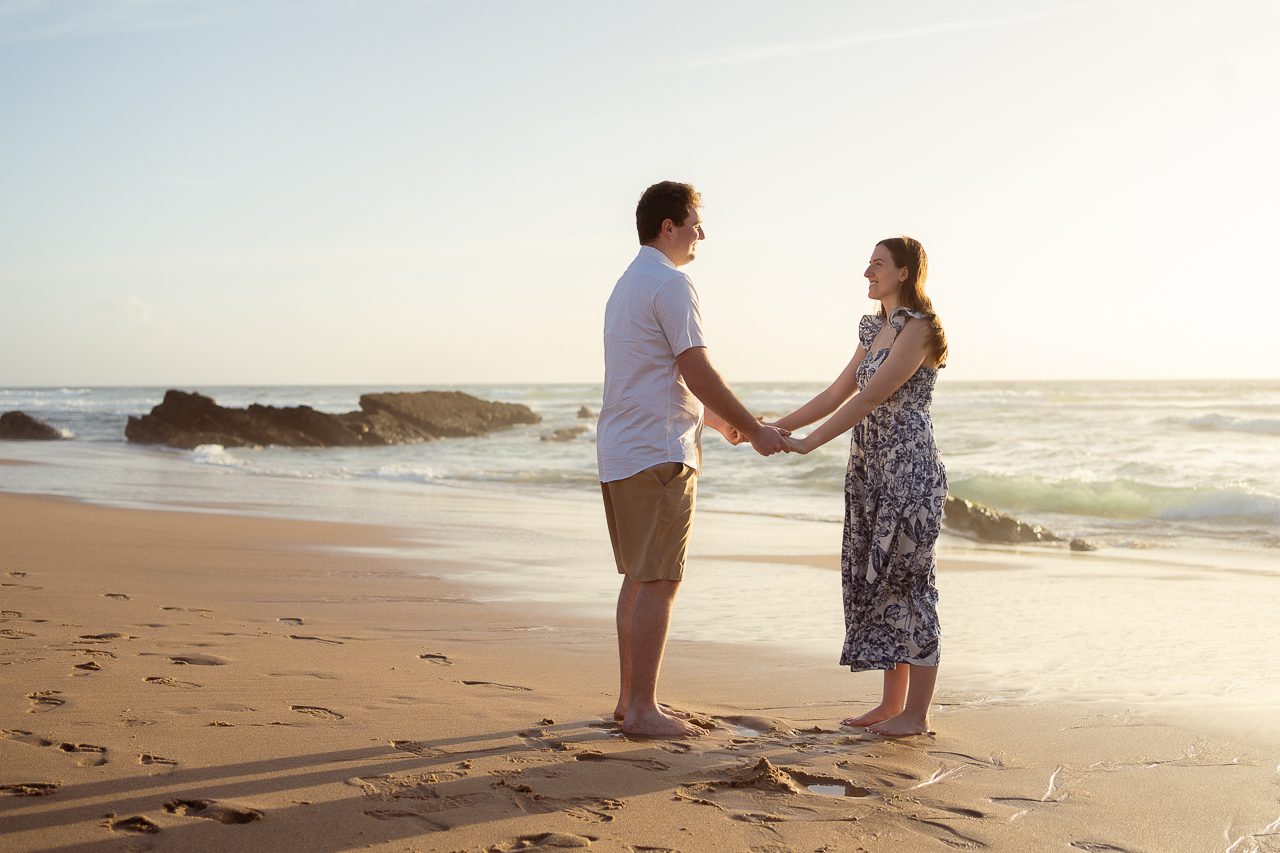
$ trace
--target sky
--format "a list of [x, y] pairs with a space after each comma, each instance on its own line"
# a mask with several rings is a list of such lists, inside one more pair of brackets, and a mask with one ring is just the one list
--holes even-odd
[[854, 354], [858, 317], [873, 310], [861, 274], [877, 239], [905, 233], [922, 241], [931, 257], [928, 289], [950, 340], [949, 380], [1273, 378], [1278, 276], [1273, 265], [1280, 178], [1277, 164], [1280, 4], [1239, 0], [926, 0], [922, 2], [488, 2], [380, 0], [0, 0], [0, 386], [303, 384], [408, 385], [601, 381], [601, 315], [610, 290], [637, 250], [633, 208], [644, 187], [663, 179], [690, 181], [702, 192], [706, 238], [688, 271], [699, 290], [711, 359], [730, 382], [832, 380]]

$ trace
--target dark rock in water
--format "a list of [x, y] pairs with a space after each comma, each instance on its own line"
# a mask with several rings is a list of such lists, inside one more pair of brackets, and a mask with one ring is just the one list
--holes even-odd
[[557, 430], [551, 433], [545, 434], [541, 437], [541, 441], [550, 441], [561, 442], [568, 441], [587, 432], [589, 427], [579, 425]]
[[55, 428], [19, 411], [12, 411], [0, 415], [0, 439], [15, 440], [58, 440], [62, 438], [61, 433]]
[[432, 437], [455, 437], [478, 436], [496, 430], [516, 425], [537, 423], [542, 419], [525, 405], [485, 401], [464, 393], [455, 392], [417, 392], [365, 394], [360, 399], [361, 408], [366, 413], [381, 412], [413, 425]]
[[1072, 538], [1069, 543], [1069, 547], [1071, 551], [1082, 552], [1089, 552], [1098, 550], [1098, 546], [1086, 540], [1079, 538]]
[[588, 407], [584, 405], [578, 410], [577, 417], [581, 419], [588, 419], [597, 417], [597, 414]]
[[1063, 540], [1038, 525], [1030, 525], [1009, 516], [1001, 514], [979, 503], [954, 497], [948, 495], [944, 510], [944, 524], [955, 532], [970, 534], [982, 541], [1005, 543], [1059, 542]]
[[525, 406], [484, 401], [459, 392], [429, 392], [372, 394], [361, 396], [361, 410], [337, 415], [319, 412], [308, 406], [279, 407], [254, 404], [245, 409], [224, 408], [202, 394], [168, 390], [162, 403], [145, 416], [129, 418], [125, 434], [131, 442], [190, 449], [203, 444], [219, 444], [227, 447], [276, 445], [311, 447], [357, 446], [417, 443], [447, 436], [473, 436], [522, 423], [537, 423], [541, 418]]

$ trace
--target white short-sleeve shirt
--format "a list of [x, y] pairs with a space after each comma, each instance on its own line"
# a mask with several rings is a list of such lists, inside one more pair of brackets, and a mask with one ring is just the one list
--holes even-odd
[[698, 296], [691, 279], [658, 250], [645, 245], [615, 286], [606, 306], [604, 329], [605, 376], [603, 403], [597, 426], [597, 454], [601, 483], [624, 479], [654, 465], [673, 461], [700, 468], [699, 445], [703, 421], [703, 406], [685, 384], [674, 358], [690, 347], [704, 346]]

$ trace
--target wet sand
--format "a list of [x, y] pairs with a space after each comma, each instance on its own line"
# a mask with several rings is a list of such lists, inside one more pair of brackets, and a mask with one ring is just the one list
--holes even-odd
[[[466, 581], [468, 568], [452, 546], [434, 554], [394, 529], [192, 513], [114, 509], [36, 497], [0, 495], [0, 844], [4, 850], [504, 850], [580, 847], [602, 850], [933, 850], [1240, 851], [1275, 849], [1280, 831], [1280, 749], [1261, 690], [1246, 689], [1230, 722], [1213, 703], [1139, 702], [1144, 686], [1113, 702], [1086, 677], [1118, 662], [1093, 659], [1090, 644], [1113, 599], [1137, 614], [1186, 597], [1216, 614], [1206, 588], [1239, 605], [1248, 622], [1273, 588], [1274, 576], [1189, 577], [1141, 564], [1058, 562], [1033, 555], [957, 556], [939, 572], [956, 630], [954, 679], [944, 664], [932, 736], [893, 741], [835, 725], [838, 719], [875, 702], [877, 678], [850, 676], [814, 654], [783, 654], [774, 646], [673, 638], [664, 668], [664, 699], [692, 713], [707, 734], [691, 741], [627, 740], [613, 726], [614, 646], [608, 611], [592, 618], [553, 599], [518, 602]], [[1017, 668], [987, 672], [978, 664], [983, 633], [1061, 649], [1042, 690], [1006, 681]], [[701, 518], [696, 566], [713, 575], [758, 554], [734, 518]], [[1027, 609], [1090, 599], [1078, 584], [1096, 574], [1109, 580], [1094, 612], [1028, 622]], [[779, 565], [808, 561], [830, 574], [825, 542], [754, 559]], [[1008, 581], [1009, 627], [977, 603], [993, 579]], [[1257, 681], [1274, 683], [1273, 646], [1247, 656]], [[1168, 630], [1193, 648], [1213, 625], [1181, 619]], [[1123, 648], [1117, 658], [1161, 651], [1167, 637], [1148, 635], [1151, 646]], [[1077, 637], [1039, 637], [1069, 624], [1081, 626]]]

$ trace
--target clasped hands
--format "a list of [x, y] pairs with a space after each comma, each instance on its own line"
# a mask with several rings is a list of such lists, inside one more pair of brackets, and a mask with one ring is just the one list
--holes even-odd
[[763, 456], [769, 456], [780, 452], [787, 453], [795, 452], [803, 454], [808, 452], [805, 439], [793, 437], [790, 431], [773, 423], [765, 422], [763, 416], [758, 418], [760, 425], [751, 436], [745, 435], [738, 429], [726, 423], [721, 431], [726, 441], [735, 446], [749, 441], [756, 452]]

